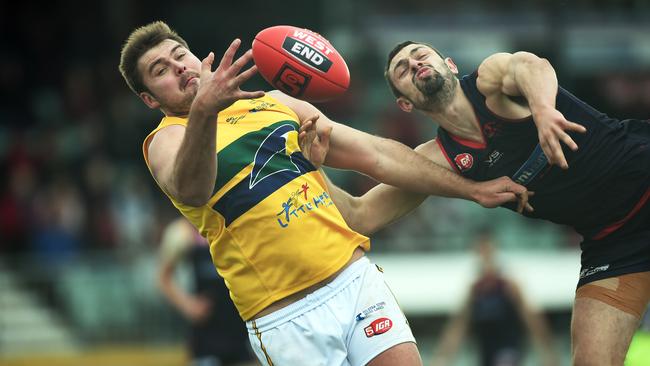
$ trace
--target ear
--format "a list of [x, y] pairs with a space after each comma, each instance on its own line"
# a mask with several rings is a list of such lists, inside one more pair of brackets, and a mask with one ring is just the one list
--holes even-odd
[[156, 109], [160, 108], [160, 104], [154, 96], [147, 92], [140, 92], [139, 96], [147, 106], [151, 109]]
[[398, 97], [396, 101], [399, 108], [403, 111], [408, 113], [412, 112], [412, 111], [414, 107], [411, 101], [405, 97], [401, 96], [402, 97]]
[[458, 74], [458, 68], [454, 62], [451, 58], [448, 57], [444, 59], [445, 63], [452, 72], [452, 73], [457, 74]]

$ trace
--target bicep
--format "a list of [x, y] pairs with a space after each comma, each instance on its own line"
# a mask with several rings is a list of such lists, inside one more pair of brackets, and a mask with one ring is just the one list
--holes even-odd
[[478, 69], [477, 87], [482, 94], [487, 97], [493, 96], [497, 94], [503, 94], [511, 96], [521, 96], [521, 93], [517, 87], [513, 65], [514, 55], [509, 53], [496, 53], [485, 59], [481, 64]]
[[156, 181], [162, 189], [171, 194], [172, 180], [173, 166], [185, 132], [185, 127], [180, 125], [171, 125], [160, 130], [154, 135], [148, 147], [148, 154], [149, 166]]

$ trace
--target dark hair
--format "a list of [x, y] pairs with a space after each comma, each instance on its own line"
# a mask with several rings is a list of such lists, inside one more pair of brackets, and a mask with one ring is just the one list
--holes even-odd
[[146, 25], [135, 29], [130, 35], [122, 48], [119, 67], [120, 72], [131, 90], [137, 94], [147, 90], [142, 80], [142, 76], [138, 69], [138, 61], [145, 53], [167, 39], [175, 40], [188, 50], [189, 48], [186, 41], [182, 38], [165, 23], [161, 21], [156, 21]]
[[430, 48], [437, 53], [440, 57], [444, 59], [446, 57], [441, 53], [434, 47], [429, 44], [421, 42], [417, 42], [409, 40], [402, 42], [398, 44], [389, 52], [387, 62], [385, 67], [384, 76], [392, 92], [397, 99], [403, 95], [395, 86], [390, 78], [389, 71], [390, 66], [391, 62], [396, 55], [404, 48], [410, 45], [415, 44], [420, 44]]

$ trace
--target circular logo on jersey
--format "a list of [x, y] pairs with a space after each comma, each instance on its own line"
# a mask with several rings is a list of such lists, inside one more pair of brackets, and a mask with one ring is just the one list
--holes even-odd
[[471, 154], [467, 153], [462, 153], [455, 156], [454, 160], [458, 168], [463, 172], [468, 170], [472, 168], [473, 164], [473, 160], [474, 160]]

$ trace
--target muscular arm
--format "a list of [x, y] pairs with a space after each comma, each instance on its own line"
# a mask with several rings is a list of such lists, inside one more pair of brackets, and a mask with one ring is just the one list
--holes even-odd
[[[532, 114], [537, 129], [541, 147], [551, 163], [566, 169], [568, 165], [560, 144], [560, 140], [574, 151], [579, 147], [565, 131], [586, 132], [584, 126], [566, 120], [562, 114], [556, 108], [556, 98], [558, 90], [558, 83], [555, 71], [547, 60], [527, 52], [518, 52], [513, 54], [503, 53], [494, 54], [483, 61], [478, 70], [477, 88], [486, 98], [486, 104], [499, 115], [509, 118], [522, 118]], [[527, 106], [521, 106], [513, 102], [508, 96], [524, 96], [527, 102]]]
[[278, 92], [271, 92], [270, 94], [294, 110], [302, 122], [315, 114], [322, 115], [318, 120], [318, 130], [331, 128], [329, 151], [325, 160], [325, 165], [335, 168], [353, 170], [363, 173], [383, 183], [421, 194], [461, 198], [481, 203], [484, 207], [494, 207], [503, 202], [516, 199], [514, 192], [525, 194], [525, 188], [514, 184], [506, 184], [500, 198], [507, 197], [507, 199], [498, 203], [492, 198], [487, 200], [480, 184], [463, 178], [435, 163], [426, 157], [417, 153], [399, 142], [371, 135], [336, 122], [332, 121], [326, 117], [311, 104], [301, 101]]
[[[360, 197], [355, 197], [333, 184], [327, 177], [326, 179], [332, 199], [347, 223], [354, 230], [365, 235], [370, 235], [414, 210], [427, 198], [427, 194], [420, 194], [407, 191], [385, 184], [379, 184]], [[438, 147], [433, 140], [417, 147], [416, 151], [428, 156], [432, 153], [433, 147]]]
[[217, 157], [215, 153], [216, 149], [216, 115], [207, 115], [200, 112], [191, 111], [187, 127], [176, 125], [169, 126], [157, 132], [150, 144], [148, 152], [151, 168], [154, 176], [163, 190], [185, 204], [192, 206], [200, 206], [208, 200], [216, 179]]

